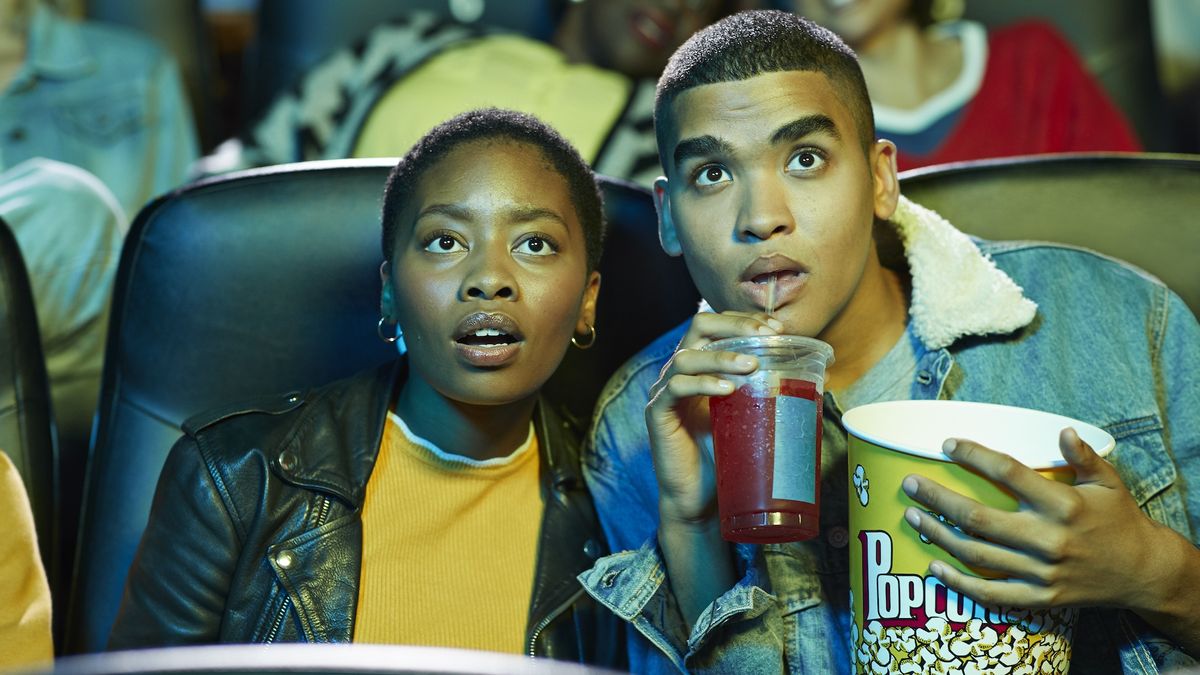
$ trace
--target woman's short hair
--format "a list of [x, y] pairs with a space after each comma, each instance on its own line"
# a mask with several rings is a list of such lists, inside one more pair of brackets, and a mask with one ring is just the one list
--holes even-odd
[[484, 108], [463, 113], [436, 126], [417, 142], [391, 171], [385, 187], [382, 212], [382, 247], [385, 260], [391, 260], [404, 207], [412, 197], [423, 174], [457, 146], [474, 141], [503, 140], [530, 145], [539, 149], [549, 163], [566, 181], [570, 197], [584, 231], [589, 272], [597, 268], [602, 251], [605, 229], [602, 201], [593, 171], [572, 145], [556, 131], [533, 116], [515, 111], [492, 108]]

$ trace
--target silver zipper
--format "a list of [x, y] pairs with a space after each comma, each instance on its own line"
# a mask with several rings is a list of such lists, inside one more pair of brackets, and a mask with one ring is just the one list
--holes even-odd
[[322, 498], [322, 503], [319, 509], [316, 525], [317, 528], [323, 525], [329, 513], [331, 506], [331, 500], [327, 497]]
[[280, 629], [285, 618], [290, 605], [290, 597], [287, 596], [285, 591], [284, 599], [278, 614], [270, 631], [265, 639], [264, 644], [271, 644], [277, 636]]
[[[283, 602], [270, 631], [265, 639], [264, 644], [271, 644], [277, 636], [291, 604], [290, 599], [285, 590]], [[316, 523], [316, 527], [322, 526], [327, 518], [331, 508], [331, 500], [327, 497], [323, 497], [322, 502], [319, 508]]]
[[546, 616], [538, 622], [533, 631], [530, 638], [527, 651], [529, 657], [536, 657], [535, 651], [535, 647], [537, 640], [546, 627], [556, 618], [560, 615], [584, 593], [584, 589], [580, 588], [575, 593]]

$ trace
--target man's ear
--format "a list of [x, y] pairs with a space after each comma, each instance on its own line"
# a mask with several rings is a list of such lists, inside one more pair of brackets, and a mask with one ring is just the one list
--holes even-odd
[[661, 246], [667, 254], [673, 257], [681, 256], [682, 252], [671, 211], [670, 197], [668, 191], [668, 179], [664, 177], [658, 177], [653, 184], [653, 193], [658, 222], [658, 231]]
[[380, 311], [381, 317], [386, 318], [392, 321], [396, 321], [396, 313], [395, 300], [393, 286], [390, 279], [390, 262], [384, 261], [380, 266], [381, 289], [380, 304]]
[[876, 217], [881, 220], [887, 220], [892, 216], [896, 208], [900, 194], [897, 166], [897, 152], [895, 144], [885, 139], [880, 139], [875, 142], [870, 155], [873, 184], [874, 212]]

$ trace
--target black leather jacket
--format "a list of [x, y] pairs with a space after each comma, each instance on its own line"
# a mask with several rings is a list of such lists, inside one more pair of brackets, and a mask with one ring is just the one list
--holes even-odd
[[[360, 573], [362, 530], [360, 515], [367, 481], [377, 456], [393, 386], [405, 376], [403, 360], [303, 394], [289, 394], [193, 418], [184, 425], [185, 434], [170, 452], [160, 479], [149, 521], [132, 566], [109, 644], [110, 649], [213, 642], [351, 642]], [[580, 474], [577, 433], [542, 401], [533, 417], [539, 442], [544, 510], [527, 631], [527, 654], [618, 667], [624, 653], [618, 620], [589, 597], [575, 578], [604, 553], [602, 533]]]

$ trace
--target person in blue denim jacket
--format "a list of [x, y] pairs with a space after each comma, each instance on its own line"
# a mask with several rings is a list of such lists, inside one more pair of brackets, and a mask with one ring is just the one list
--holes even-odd
[[[946, 526], [912, 508], [905, 515], [911, 525], [963, 561], [1007, 573], [1009, 581], [977, 579], [936, 561], [928, 571], [950, 588], [991, 605], [1083, 608], [1076, 624], [1072, 665], [1077, 672], [1148, 672], [1191, 663], [1200, 650], [1200, 555], [1195, 546], [1200, 521], [1200, 418], [1200, 325], [1178, 296], [1144, 272], [1092, 252], [1048, 243], [976, 241], [899, 193], [893, 143], [875, 138], [868, 94], [854, 55], [834, 34], [804, 19], [778, 11], [737, 14], [696, 34], [676, 52], [658, 84], [656, 130], [665, 176], [654, 184], [663, 246], [683, 258], [706, 304], [696, 316], [644, 349], [615, 375], [600, 398], [584, 472], [614, 553], [580, 577], [588, 592], [632, 624], [629, 652], [632, 671], [845, 673], [851, 670], [845, 438], [840, 412], [860, 404], [893, 399], [949, 399], [983, 401], [1048, 410], [1100, 426], [1117, 438], [1107, 462], [1066, 429], [1058, 439], [1063, 456], [1079, 477], [1075, 487], [1052, 482], [967, 439], [947, 440], [946, 454], [1009, 488], [1027, 504], [1017, 514], [991, 510], [917, 475], [906, 478], [905, 489], [916, 500], [974, 535], [952, 544]], [[706, 399], [734, 391], [726, 377], [754, 371], [754, 359], [697, 349], [720, 337], [776, 333], [815, 336], [833, 345], [837, 360], [826, 375], [820, 538], [801, 543], [732, 546], [720, 539]], [[778, 291], [773, 318], [765, 315], [767, 281], [774, 277]]]
[[0, 0], [0, 171], [37, 156], [78, 166], [99, 177], [117, 198], [126, 214], [132, 219], [148, 200], [183, 183], [199, 152], [193, 122], [175, 63], [156, 44], [132, 32], [95, 22], [74, 22], [57, 13], [44, 0]]

